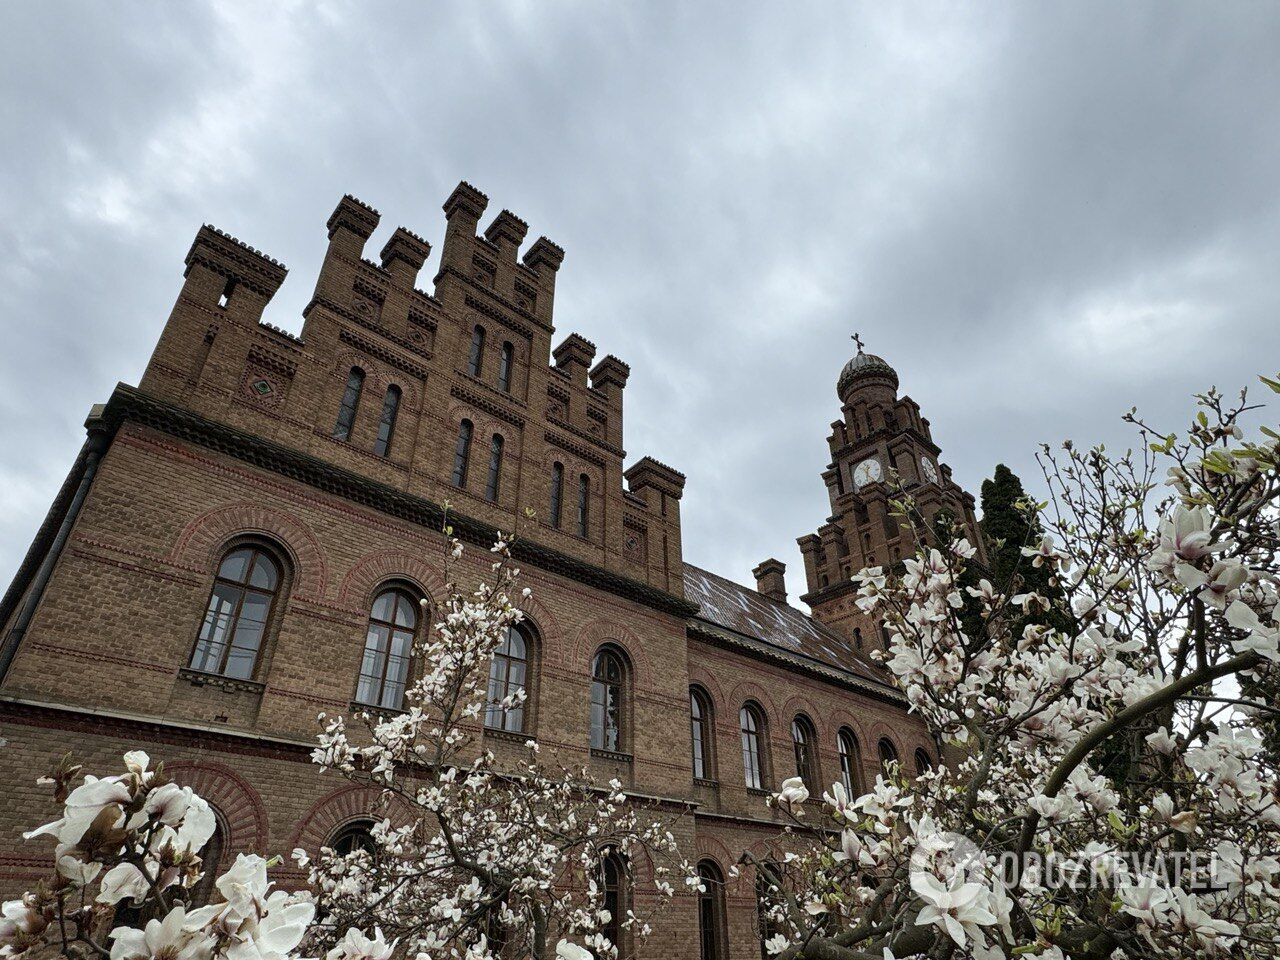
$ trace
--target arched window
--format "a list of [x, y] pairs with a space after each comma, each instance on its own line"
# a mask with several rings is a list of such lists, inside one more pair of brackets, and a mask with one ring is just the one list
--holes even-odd
[[590, 744], [592, 748], [616, 752], [622, 751], [624, 742], [624, 706], [623, 702], [625, 670], [620, 654], [607, 648], [598, 652], [593, 660], [591, 698], [591, 725]]
[[511, 382], [511, 374], [514, 355], [514, 349], [512, 343], [508, 341], [503, 343], [501, 351], [498, 375], [498, 387], [505, 392], [510, 392]]
[[887, 738], [883, 738], [879, 741], [878, 748], [880, 764], [882, 772], [888, 773], [889, 764], [898, 762], [899, 757], [896, 749], [891, 741]]
[[280, 585], [280, 570], [277, 562], [260, 546], [246, 545], [234, 549], [226, 555], [219, 566], [198, 639], [190, 661], [190, 669], [239, 679], [252, 678]]
[[914, 756], [917, 773], [917, 775], [922, 775], [933, 770], [934, 766], [932, 759], [928, 752], [922, 748], [918, 748], [915, 752]]
[[418, 605], [406, 591], [397, 588], [382, 591], [375, 599], [371, 612], [356, 696], [357, 703], [397, 710], [401, 708], [418, 621]]
[[482, 372], [485, 337], [485, 329], [478, 325], [474, 329], [470, 349], [468, 371], [473, 377], [480, 377]]
[[227, 829], [220, 813], [215, 810], [215, 826], [214, 833], [199, 852], [202, 874], [191, 893], [191, 907], [201, 907], [207, 905], [216, 888], [215, 883], [220, 874], [226, 846]]
[[486, 499], [492, 502], [497, 502], [500, 490], [502, 458], [504, 441], [502, 435], [494, 434], [491, 440], [490, 457], [486, 485]]
[[587, 538], [589, 527], [589, 487], [590, 483], [588, 475], [584, 473], [579, 476], [577, 517], [577, 530], [580, 537]]
[[616, 949], [618, 958], [625, 956], [623, 940], [624, 932], [623, 924], [628, 906], [626, 871], [620, 856], [616, 850], [610, 849], [604, 852], [600, 865], [600, 887], [603, 893], [602, 908], [608, 912], [609, 919], [603, 923], [600, 931]]
[[772, 906], [775, 900], [774, 885], [758, 865], [756, 871], [755, 889], [757, 916], [757, 924], [761, 947], [761, 960], [772, 960], [765, 945], [780, 931], [772, 913]]
[[724, 880], [722, 873], [714, 862], [705, 859], [697, 865], [698, 876], [703, 889], [698, 893], [699, 915], [700, 960], [724, 960], [727, 954], [726, 946]]
[[691, 686], [690, 693], [692, 761], [694, 778], [708, 780], [715, 780], [713, 760], [713, 739], [714, 724], [710, 697], [700, 688]]
[[531, 652], [531, 644], [524, 627], [515, 625], [508, 627], [506, 636], [494, 655], [490, 668], [485, 725], [491, 729], [523, 734], [525, 713], [524, 702], [504, 706], [503, 702], [523, 691], [527, 694], [528, 671]]
[[373, 821], [369, 819], [359, 819], [347, 823], [340, 827], [331, 837], [325, 845], [341, 856], [345, 856], [361, 849], [372, 856], [375, 851], [375, 843], [372, 835]]
[[459, 432], [455, 449], [455, 459], [452, 478], [453, 484], [458, 487], [466, 487], [470, 450], [473, 431], [473, 423], [468, 419], [463, 419], [460, 424]]
[[550, 498], [550, 524], [558, 529], [561, 525], [563, 496], [564, 468], [563, 464], [555, 462], [552, 467]]
[[758, 706], [753, 703], [747, 703], [740, 709], [740, 725], [745, 782], [747, 787], [759, 790], [764, 789], [765, 775], [764, 733], [765, 729], [763, 714]]
[[853, 797], [861, 795], [861, 766], [860, 753], [855, 735], [847, 728], [843, 728], [838, 732], [837, 741], [840, 767], [841, 781], [848, 796]]
[[863, 649], [863, 641], [862, 632], [859, 627], [855, 627], [853, 632], [854, 636], [855, 648], [860, 651]]
[[794, 717], [791, 729], [797, 774], [811, 793], [816, 795], [820, 785], [816, 752], [816, 734], [812, 723], [805, 715], [801, 714]]
[[345, 441], [349, 438], [354, 422], [365, 378], [365, 373], [360, 367], [352, 367], [349, 374], [332, 436], [337, 439]]
[[401, 389], [397, 386], [393, 385], [388, 387], [385, 397], [379, 423], [379, 430], [374, 452], [380, 456], [386, 456], [389, 451], [401, 397]]

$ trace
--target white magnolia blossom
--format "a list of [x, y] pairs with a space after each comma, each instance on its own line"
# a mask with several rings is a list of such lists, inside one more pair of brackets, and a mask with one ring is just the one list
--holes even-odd
[[[63, 955], [95, 955], [124, 960], [297, 960], [297, 950], [310, 932], [316, 909], [308, 897], [273, 889], [263, 857], [241, 854], [215, 884], [222, 902], [191, 910], [190, 896], [202, 876], [200, 854], [217, 827], [210, 805], [188, 787], [179, 786], [166, 779], [161, 764], [152, 769], [148, 755], [138, 750], [125, 754], [125, 774], [103, 778], [88, 775], [75, 787], [71, 786], [81, 769], [66, 757], [44, 782], [53, 785], [64, 806], [62, 818], [26, 834], [29, 839], [55, 838], [55, 877], [19, 899], [4, 903], [0, 916], [0, 957], [18, 957], [53, 946]], [[371, 948], [348, 959], [390, 960], [390, 951], [377, 933], [371, 942], [354, 929], [347, 934], [348, 942]], [[140, 929], [119, 923], [123, 906], [151, 916]]]

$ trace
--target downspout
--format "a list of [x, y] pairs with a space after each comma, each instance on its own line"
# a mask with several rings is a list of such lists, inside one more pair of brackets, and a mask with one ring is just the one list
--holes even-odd
[[104, 425], [93, 423], [88, 427], [88, 437], [86, 441], [84, 469], [76, 490], [54, 538], [33, 579], [25, 600], [0, 650], [0, 684], [4, 680], [33, 618], [46, 587], [85, 500], [102, 457], [109, 445], [110, 435]]

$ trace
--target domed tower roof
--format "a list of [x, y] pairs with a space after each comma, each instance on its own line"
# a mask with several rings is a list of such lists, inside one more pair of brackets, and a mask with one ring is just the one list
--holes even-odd
[[843, 400], [852, 384], [865, 379], [874, 378], [890, 381], [896, 390], [899, 382], [897, 373], [882, 357], [863, 352], [861, 340], [855, 335], [855, 341], [858, 345], [858, 353], [844, 367], [838, 379], [837, 391]]

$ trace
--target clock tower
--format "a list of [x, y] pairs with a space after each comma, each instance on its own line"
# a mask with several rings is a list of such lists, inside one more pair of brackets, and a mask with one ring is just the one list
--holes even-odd
[[974, 498], [952, 481], [950, 468], [939, 460], [940, 450], [932, 439], [929, 422], [912, 399], [898, 396], [899, 379], [895, 370], [881, 357], [865, 353], [860, 337], [854, 336], [859, 352], [844, 366], [837, 383], [842, 418], [833, 422], [828, 440], [831, 462], [823, 473], [832, 513], [818, 532], [798, 538], [807, 577], [807, 592], [801, 599], [810, 605], [815, 618], [849, 636], [864, 649], [883, 642], [879, 626], [859, 611], [855, 605], [856, 587], [849, 578], [864, 567], [900, 568], [902, 559], [913, 554], [917, 546], [912, 530], [891, 514], [890, 502], [900, 483], [911, 496], [926, 522], [931, 523], [942, 511], [966, 529], [968, 538], [979, 551], [978, 560], [985, 562], [985, 549], [977, 533]]

